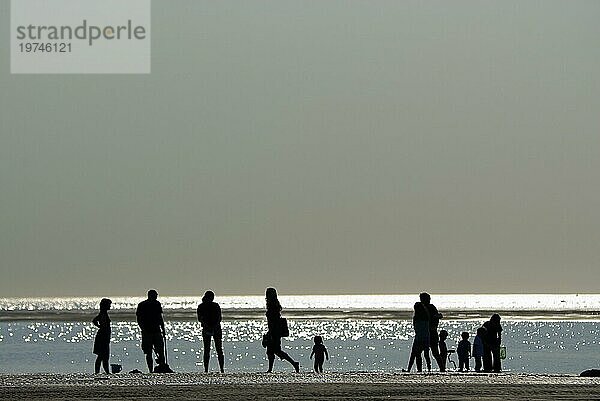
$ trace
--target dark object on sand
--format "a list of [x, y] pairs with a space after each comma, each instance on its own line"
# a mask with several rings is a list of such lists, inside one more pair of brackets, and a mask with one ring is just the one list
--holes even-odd
[[583, 371], [580, 375], [580, 377], [600, 377], [600, 369], [588, 369], [590, 370]]
[[122, 365], [118, 364], [110, 364], [111, 370], [112, 373], [115, 374], [120, 373], [122, 370]]
[[131, 374], [141, 374], [142, 372], [140, 370], [136, 369], [133, 370], [128, 373]]

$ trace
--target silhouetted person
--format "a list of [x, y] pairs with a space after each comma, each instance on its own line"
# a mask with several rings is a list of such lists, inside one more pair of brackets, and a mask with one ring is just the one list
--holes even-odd
[[95, 372], [97, 375], [100, 371], [101, 364], [106, 374], [109, 374], [110, 341], [111, 337], [111, 330], [110, 323], [111, 321], [108, 315], [108, 310], [110, 309], [112, 301], [104, 297], [100, 302], [100, 307], [99, 305], [100, 313], [91, 321], [98, 329], [94, 342], [93, 353], [97, 355], [95, 363]]
[[224, 371], [224, 357], [222, 343], [222, 330], [221, 325], [222, 315], [220, 305], [214, 302], [214, 295], [213, 291], [206, 291], [202, 299], [202, 303], [199, 304], [197, 310], [197, 317], [202, 326], [202, 333], [204, 349], [203, 359], [205, 372], [208, 372], [210, 358], [211, 338], [214, 338], [215, 347], [217, 352], [220, 371], [222, 374]]
[[429, 314], [430, 347], [431, 352], [437, 363], [439, 367], [441, 372], [445, 371], [445, 362], [441, 358], [439, 351], [439, 339], [437, 331], [438, 327], [439, 321], [443, 316], [431, 302], [431, 297], [428, 293], [424, 292], [419, 295], [421, 301], [426, 307]]
[[415, 361], [416, 361], [417, 372], [422, 372], [422, 362], [421, 353], [423, 353], [427, 364], [428, 371], [431, 371], [431, 361], [429, 355], [430, 334], [429, 325], [429, 314], [424, 304], [420, 302], [416, 302], [414, 305], [413, 325], [415, 333], [415, 337], [413, 343], [409, 360], [408, 366], [406, 371], [410, 372]]
[[295, 361], [285, 352], [281, 348], [281, 342], [280, 321], [282, 308], [278, 300], [277, 293], [275, 288], [266, 288], [266, 315], [268, 324], [267, 341], [266, 351], [268, 359], [269, 367], [267, 373], [271, 373], [273, 367], [275, 356], [278, 356], [280, 359], [288, 361], [294, 368], [299, 373], [299, 363]]
[[482, 366], [482, 358], [484, 354], [484, 348], [483, 339], [486, 335], [486, 331], [485, 327], [481, 327], [477, 329], [477, 333], [473, 341], [472, 351], [472, 355], [475, 360], [475, 371], [480, 373]]
[[469, 371], [469, 360], [471, 356], [471, 344], [468, 340], [469, 336], [469, 332], [464, 332], [461, 334], [462, 340], [458, 344], [457, 348], [457, 352], [459, 363], [459, 371], [461, 372], [464, 370]]
[[444, 368], [440, 367], [441, 372], [446, 370], [446, 366], [448, 355], [448, 350], [446, 342], [445, 342], [448, 336], [448, 332], [445, 330], [440, 330], [439, 335], [439, 351], [441, 360], [443, 363], [443, 367]]
[[312, 359], [314, 354], [315, 359], [314, 362], [314, 371], [318, 373], [323, 373], [323, 365], [325, 358], [329, 359], [328, 353], [326, 348], [323, 343], [323, 340], [321, 336], [314, 336], [314, 345], [311, 352], [310, 359]]
[[501, 372], [501, 368], [500, 351], [502, 328], [500, 324], [501, 319], [498, 314], [493, 314], [489, 321], [485, 322], [483, 325], [486, 330], [485, 336], [483, 338], [484, 351], [483, 358], [483, 364], [484, 372]]
[[164, 342], [165, 330], [162, 307], [160, 303], [157, 299], [158, 295], [157, 291], [153, 290], [148, 290], [148, 299], [138, 304], [136, 312], [137, 321], [141, 329], [142, 337], [142, 342], [141, 346], [142, 350], [146, 356], [147, 365], [150, 373], [153, 373], [153, 350], [157, 355], [157, 365], [165, 365]]

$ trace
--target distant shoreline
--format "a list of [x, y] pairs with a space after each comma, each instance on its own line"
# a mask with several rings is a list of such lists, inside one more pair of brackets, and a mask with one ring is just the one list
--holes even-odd
[[[578, 310], [465, 310], [442, 309], [445, 320], [472, 320], [487, 319], [493, 313], [499, 313], [506, 320], [549, 320], [596, 321], [600, 320], [600, 311], [596, 310], [583, 311]], [[409, 310], [361, 309], [303, 309], [285, 308], [285, 314], [289, 319], [298, 320], [329, 320], [344, 319], [367, 320], [408, 320], [412, 318], [413, 312]], [[96, 311], [95, 309], [84, 309], [80, 310], [0, 311], [0, 321], [51, 321], [72, 322], [89, 321]], [[264, 319], [264, 309], [256, 309], [244, 308], [242, 309], [223, 309], [223, 319], [227, 321]], [[165, 309], [164, 317], [166, 321], [197, 321], [195, 309]], [[110, 310], [111, 319], [116, 322], [121, 321], [135, 321], [135, 310], [131, 309]]]
[[[462, 320], [487, 319], [493, 313], [500, 313], [503, 319], [549, 320], [600, 320], [600, 294], [432, 294], [432, 301], [444, 315], [445, 319]], [[418, 299], [418, 294], [388, 295], [375, 294], [371, 295], [283, 295], [279, 296], [285, 317], [297, 320], [350, 319], [407, 320], [412, 318], [414, 302]], [[91, 315], [97, 312], [99, 297], [82, 297], [42, 298], [0, 298], [0, 321], [89, 321]], [[225, 321], [264, 319], [264, 296], [249, 295], [243, 296], [221, 296], [217, 294], [216, 300], [223, 310]], [[173, 321], [196, 321], [196, 309], [201, 297], [165, 296], [158, 295], [163, 307], [165, 319]], [[110, 314], [113, 321], [134, 321], [137, 304], [145, 298], [141, 296], [111, 297], [113, 302]]]

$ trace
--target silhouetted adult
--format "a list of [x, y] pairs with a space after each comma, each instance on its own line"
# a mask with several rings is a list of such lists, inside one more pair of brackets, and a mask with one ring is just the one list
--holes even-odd
[[489, 320], [482, 325], [486, 330], [483, 340], [483, 368], [484, 372], [501, 372], [500, 350], [502, 334], [502, 328], [500, 324], [501, 319], [499, 314], [493, 314]]
[[294, 368], [296, 372], [299, 372], [299, 363], [295, 361], [285, 352], [281, 349], [281, 332], [280, 321], [282, 308], [278, 299], [276, 288], [266, 288], [266, 315], [268, 324], [267, 341], [266, 351], [269, 365], [267, 373], [272, 373], [275, 356], [278, 356], [280, 359], [288, 361]]
[[97, 375], [100, 371], [101, 364], [106, 374], [109, 374], [109, 366], [110, 346], [111, 330], [110, 323], [111, 321], [108, 315], [108, 310], [110, 309], [112, 301], [104, 297], [100, 302], [100, 307], [99, 305], [100, 313], [91, 321], [98, 329], [95, 339], [93, 349], [93, 353], [97, 355], [95, 363], [95, 372]]
[[443, 316], [431, 302], [431, 297], [428, 293], [424, 292], [419, 295], [421, 301], [425, 306], [429, 314], [429, 322], [430, 342], [430, 346], [431, 352], [436, 361], [441, 372], [445, 372], [445, 364], [440, 355], [439, 348], [439, 344], [438, 327], [439, 321]]
[[431, 361], [429, 355], [430, 340], [429, 321], [429, 314], [424, 304], [420, 302], [416, 302], [414, 305], [413, 326], [415, 332], [415, 336], [412, 347], [407, 370], [409, 373], [416, 359], [417, 372], [422, 372], [422, 360], [421, 353], [423, 353], [425, 358], [428, 370], [429, 372], [431, 369]]
[[151, 374], [153, 371], [153, 350], [157, 355], [157, 361], [158, 365], [165, 365], [164, 342], [165, 330], [162, 307], [159, 301], [157, 300], [158, 294], [156, 290], [148, 290], [148, 299], [138, 304], [136, 312], [137, 322], [141, 329], [142, 337], [142, 342], [141, 347], [145, 355], [148, 368]]
[[214, 338], [215, 346], [217, 352], [220, 371], [222, 374], [224, 371], [224, 357], [222, 343], [222, 330], [221, 325], [222, 315], [220, 305], [214, 302], [215, 293], [209, 290], [205, 292], [201, 302], [197, 308], [197, 317], [202, 326], [202, 332], [204, 351], [203, 359], [205, 372], [208, 372], [210, 358], [211, 338]]

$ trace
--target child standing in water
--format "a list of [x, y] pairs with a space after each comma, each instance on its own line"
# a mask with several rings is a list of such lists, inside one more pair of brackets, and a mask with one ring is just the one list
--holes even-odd
[[325, 358], [329, 359], [328, 353], [326, 348], [323, 344], [323, 340], [321, 336], [314, 336], [314, 345], [310, 357], [311, 360], [314, 354], [315, 358], [314, 363], [314, 369], [316, 373], [323, 373], [323, 365]]
[[445, 342], [448, 336], [448, 332], [445, 330], [441, 330], [439, 333], [439, 345], [440, 361], [442, 361], [442, 366], [440, 366], [440, 371], [444, 372], [446, 368], [446, 366], [448, 355], [448, 350], [446, 342]]
[[106, 374], [109, 374], [110, 339], [111, 337], [110, 319], [108, 315], [108, 310], [110, 309], [112, 301], [104, 297], [100, 302], [100, 313], [91, 321], [98, 329], [94, 342], [93, 353], [97, 355], [95, 363], [95, 372], [97, 375], [100, 371], [101, 364]]
[[464, 370], [469, 371], [469, 361], [471, 354], [471, 344], [468, 340], [469, 336], [469, 332], [464, 332], [461, 334], [462, 340], [458, 343], [457, 352], [459, 363], [459, 371], [461, 372]]
[[477, 329], [477, 333], [474, 339], [473, 344], [472, 355], [475, 359], [475, 371], [480, 373], [482, 366], [482, 359], [484, 351], [483, 344], [483, 338], [486, 334], [486, 330], [483, 326]]

